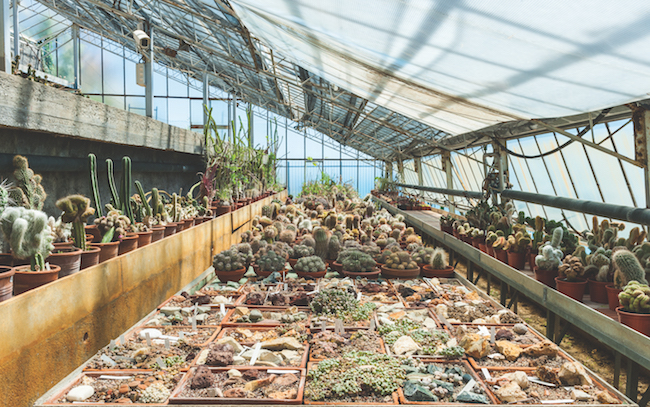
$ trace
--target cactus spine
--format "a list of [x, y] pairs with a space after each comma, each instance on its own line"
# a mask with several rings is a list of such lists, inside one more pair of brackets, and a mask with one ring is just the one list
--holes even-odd
[[154, 216], [162, 215], [162, 210], [163, 206], [160, 197], [159, 192], [157, 188], [153, 188], [152, 191], [152, 207]]
[[176, 193], [173, 193], [172, 198], [172, 213], [171, 215], [173, 222], [179, 222], [181, 219], [181, 217], [179, 208], [178, 197]]
[[47, 196], [41, 184], [42, 176], [33, 172], [29, 167], [27, 158], [17, 155], [13, 159], [13, 165], [15, 169], [13, 175], [16, 180], [16, 188], [12, 190], [12, 199], [19, 205], [29, 209], [41, 210]]
[[110, 158], [106, 159], [107, 169], [107, 175], [109, 187], [112, 198], [111, 205], [115, 208], [121, 208], [121, 202], [115, 184], [113, 166], [113, 162]]
[[53, 248], [52, 244], [53, 237], [47, 224], [47, 215], [43, 212], [36, 210], [32, 210], [21, 207], [7, 207], [0, 218], [0, 226], [6, 238], [9, 242], [14, 256], [21, 259], [29, 259], [32, 267], [32, 271], [44, 270], [44, 258], [50, 255]]
[[97, 217], [102, 217], [103, 215], [101, 200], [98, 183], [97, 172], [97, 164], [96, 157], [92, 152], [88, 156], [89, 160], [90, 172], [90, 180], [93, 198], [95, 205], [95, 212]]
[[431, 256], [431, 262], [430, 264], [433, 270], [443, 270], [447, 268], [448, 266], [445, 250], [439, 247], [434, 250]]

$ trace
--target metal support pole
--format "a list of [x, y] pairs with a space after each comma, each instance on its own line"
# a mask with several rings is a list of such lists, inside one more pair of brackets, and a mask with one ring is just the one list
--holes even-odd
[[145, 86], [145, 108], [147, 117], [153, 118], [154, 108], [154, 96], [153, 82], [154, 74], [153, 70], [154, 52], [153, 44], [154, 38], [153, 26], [150, 26], [148, 32], [150, 39], [149, 44], [149, 48], [145, 52]]
[[414, 159], [414, 165], [418, 178], [418, 184], [419, 186], [423, 186], [423, 177], [422, 168], [421, 157], [420, 159], [419, 157]]
[[[449, 151], [445, 150], [442, 153], [442, 165], [446, 175], [446, 184], [447, 189], [453, 189], [453, 174], [452, 169], [451, 155]], [[447, 199], [450, 203], [449, 212], [451, 213], [455, 213], [454, 197], [448, 194]]]
[[80, 87], [80, 65], [79, 58], [80, 60], [79, 28], [80, 27], [73, 23], [72, 30], [73, 54], [73, 62], [74, 68], [73, 66], [74, 76], [74, 88], [78, 90]]
[[389, 161], [385, 162], [385, 176], [389, 182], [392, 182], [393, 178], [393, 166], [392, 162], [387, 162]]
[[634, 127], [635, 149], [635, 159], [643, 165], [644, 172], [645, 198], [646, 208], [650, 208], [650, 162], [648, 158], [650, 151], [650, 111], [640, 107], [637, 107], [633, 112], [632, 118]]
[[20, 30], [19, 19], [18, 2], [17, 0], [13, 0], [12, 4], [13, 10], [13, 21], [14, 43], [14, 59], [20, 55]]
[[[499, 191], [503, 191], [508, 184], [508, 168], [507, 153], [501, 149], [499, 145], [495, 143], [494, 146], [494, 151], [496, 155], [498, 175], [498, 185]], [[503, 202], [503, 198], [501, 198], [501, 203]]]
[[206, 71], [203, 76], [203, 122], [204, 126], [207, 125], [208, 119], [208, 115], [206, 110], [209, 109], [210, 105], [209, 96], [209, 85], [208, 74]]
[[12, 68], [11, 59], [10, 32], [9, 15], [9, 0], [0, 0], [0, 47], [0, 70], [7, 73], [11, 73], [11, 66]]
[[232, 126], [231, 124], [233, 119], [232, 118], [232, 108], [231, 104], [233, 103], [233, 99], [229, 93], [228, 96], [228, 101], [227, 118], [228, 122], [227, 123], [227, 130], [228, 140], [232, 140]]
[[635, 402], [637, 401], [638, 391], [639, 365], [634, 361], [628, 358], [626, 366], [626, 390], [625, 394], [632, 400]]

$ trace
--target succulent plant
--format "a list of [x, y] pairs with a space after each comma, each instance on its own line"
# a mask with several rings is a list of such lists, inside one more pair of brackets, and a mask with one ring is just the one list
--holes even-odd
[[246, 243], [241, 243], [232, 246], [231, 249], [237, 250], [240, 254], [245, 268], [248, 268], [252, 262], [254, 258], [253, 252], [250, 244]]
[[48, 217], [45, 213], [38, 210], [28, 209], [21, 207], [8, 207], [3, 212], [0, 218], [0, 226], [6, 239], [9, 243], [14, 256], [21, 259], [30, 259], [31, 267], [32, 271], [44, 270], [45, 266], [44, 259], [49, 256], [53, 249], [51, 232], [47, 224]]
[[341, 246], [339, 242], [339, 239], [336, 234], [330, 237], [328, 244], [327, 260], [336, 260], [341, 250]]
[[266, 254], [262, 255], [259, 259], [256, 260], [256, 264], [259, 266], [262, 271], [270, 272], [281, 271], [285, 269], [285, 265], [286, 261], [285, 257], [280, 255], [273, 250], [269, 250]]
[[53, 243], [58, 243], [67, 242], [70, 237], [72, 233], [72, 225], [68, 223], [63, 222], [60, 217], [56, 219], [50, 216], [48, 219], [48, 225], [51, 231], [53, 239]]
[[506, 245], [504, 249], [514, 253], [525, 253], [531, 243], [531, 238], [523, 231], [518, 231], [515, 235], [511, 235], [508, 237]]
[[376, 263], [372, 256], [366, 253], [353, 249], [351, 250], [347, 250], [341, 254], [344, 256], [339, 261], [341, 262], [344, 271], [360, 273], [361, 272], [374, 272], [376, 265]]
[[616, 270], [614, 276], [614, 284], [618, 287], [623, 287], [632, 281], [636, 281], [642, 284], [646, 284], [648, 283], [645, 277], [645, 271], [634, 254], [626, 249], [622, 249], [615, 252], [612, 256], [612, 262], [614, 263]]
[[305, 257], [314, 255], [314, 251], [313, 247], [308, 246], [304, 245], [295, 245], [289, 252], [290, 258], [295, 259], [299, 259]]
[[245, 261], [242, 254], [234, 248], [230, 248], [232, 249], [225, 250], [214, 256], [213, 261], [213, 266], [216, 271], [233, 271], [241, 269], [245, 267]]
[[579, 257], [571, 255], [567, 255], [563, 260], [563, 264], [558, 267], [558, 272], [560, 277], [565, 279], [570, 282], [574, 282], [579, 280], [583, 276], [585, 271], [585, 267]]
[[434, 253], [434, 248], [428, 247], [424, 247], [420, 246], [411, 252], [411, 255], [414, 261], [419, 264], [429, 264]]
[[120, 214], [117, 210], [110, 210], [107, 215], [100, 218], [96, 218], [94, 222], [98, 228], [102, 237], [102, 243], [117, 241], [122, 239], [130, 229], [131, 224], [129, 218]]
[[315, 295], [310, 304], [310, 307], [313, 312], [320, 315], [342, 315], [351, 312], [358, 306], [358, 302], [353, 294], [347, 291], [338, 289], [326, 289], [320, 291]]
[[650, 313], [650, 288], [647, 284], [643, 284], [637, 281], [632, 280], [626, 284], [621, 293], [620, 291], [618, 298], [625, 311], [636, 313], [646, 314]]
[[553, 230], [553, 237], [551, 241], [544, 244], [540, 249], [540, 254], [535, 257], [535, 263], [540, 270], [547, 271], [557, 269], [562, 262], [563, 253], [559, 246], [562, 240], [563, 230], [560, 226]]
[[94, 214], [95, 209], [90, 206], [90, 199], [87, 198], [81, 195], [71, 195], [69, 196], [58, 200], [56, 203], [57, 208], [63, 211], [63, 214], [61, 218], [63, 222], [72, 223], [73, 229], [73, 238], [75, 246], [86, 251], [85, 227], [88, 217]]
[[329, 241], [330, 237], [326, 229], [319, 227], [314, 228], [313, 232], [313, 236], [315, 243], [315, 255], [319, 256], [322, 260], [326, 260], [327, 258]]
[[273, 243], [278, 235], [278, 233], [277, 228], [271, 225], [266, 227], [265, 227], [263, 232], [264, 238], [268, 243]]
[[326, 267], [325, 263], [317, 256], [310, 256], [306, 257], [303, 257], [298, 260], [294, 267], [294, 269], [301, 272], [310, 273], [315, 273], [325, 271]]
[[279, 234], [278, 239], [279, 241], [290, 244], [294, 242], [296, 238], [296, 233], [294, 230], [286, 229]]
[[448, 266], [447, 256], [446, 252], [441, 247], [437, 247], [431, 256], [430, 266], [431, 264], [432, 269], [437, 270], [442, 270], [446, 269], [449, 265]]
[[405, 251], [396, 251], [386, 258], [385, 266], [392, 269], [406, 270], [410, 270], [418, 268], [417, 263], [413, 261], [409, 253]]
[[11, 199], [18, 205], [28, 209], [42, 210], [47, 195], [44, 190], [41, 184], [42, 176], [33, 172], [29, 167], [28, 161], [26, 157], [19, 155], [13, 157], [14, 175], [16, 188], [11, 189]]

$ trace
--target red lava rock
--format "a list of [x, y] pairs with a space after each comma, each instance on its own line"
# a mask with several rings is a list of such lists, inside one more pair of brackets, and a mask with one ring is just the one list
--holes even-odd
[[308, 306], [311, 300], [310, 296], [305, 293], [306, 292], [301, 292], [293, 297], [290, 302], [290, 305], [297, 306]]
[[194, 298], [192, 298], [192, 302], [195, 303], [197, 303], [199, 305], [203, 305], [210, 304], [211, 302], [211, 297], [207, 295], [203, 295], [201, 296], [197, 296]]
[[495, 340], [504, 340], [511, 341], [514, 339], [515, 335], [512, 331], [505, 329], [500, 329], [496, 332], [495, 336]]
[[233, 364], [234, 351], [233, 347], [229, 344], [216, 344], [211, 346], [211, 349], [206, 359], [205, 364], [209, 366], [227, 366]]
[[281, 375], [272, 382], [276, 385], [281, 386], [285, 386], [290, 385], [298, 381], [299, 380], [297, 376], [292, 373]]
[[195, 374], [192, 379], [190, 384], [190, 388], [193, 389], [207, 388], [213, 385], [214, 381], [214, 378], [209, 368], [203, 365], [198, 367]]
[[258, 379], [259, 373], [259, 371], [254, 369], [250, 369], [248, 370], [244, 370], [242, 373], [242, 378], [247, 381], [254, 380]]
[[270, 294], [269, 299], [274, 306], [282, 306], [286, 305], [287, 301], [287, 299], [285, 295], [280, 293], [275, 293], [277, 294]]
[[246, 396], [246, 392], [243, 388], [239, 387], [235, 388], [232, 388], [224, 391], [223, 394], [225, 398], [243, 398]]
[[129, 388], [128, 384], [121, 384], [118, 390], [120, 394], [124, 394], [130, 391], [130, 386]]
[[265, 295], [261, 293], [248, 293], [246, 299], [245, 303], [248, 305], [263, 305], [265, 297]]

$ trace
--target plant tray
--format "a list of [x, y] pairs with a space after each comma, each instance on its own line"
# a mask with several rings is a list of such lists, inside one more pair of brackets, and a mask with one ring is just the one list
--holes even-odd
[[[312, 356], [313, 352], [313, 346], [310, 350], [309, 359], [310, 362], [319, 362], [326, 359], [339, 357], [344, 356], [341, 354], [337, 355], [326, 358], [316, 358]], [[379, 349], [375, 352], [378, 353], [386, 354], [386, 347], [381, 337], [378, 337], [378, 340], [377, 344]]]
[[[279, 320], [274, 320], [264, 319], [257, 323], [243, 322], [236, 322], [237, 308], [231, 308], [222, 321], [222, 327], [275, 327], [281, 325], [285, 325], [293, 323], [309, 326], [311, 317], [311, 313], [304, 310], [297, 310], [307, 313], [308, 317], [304, 320], [292, 322], [283, 322]], [[283, 314], [288, 310], [287, 308], [271, 307], [267, 307], [263, 308], [249, 308], [252, 310], [260, 310], [265, 318], [270, 317], [270, 313], [278, 313]]]

